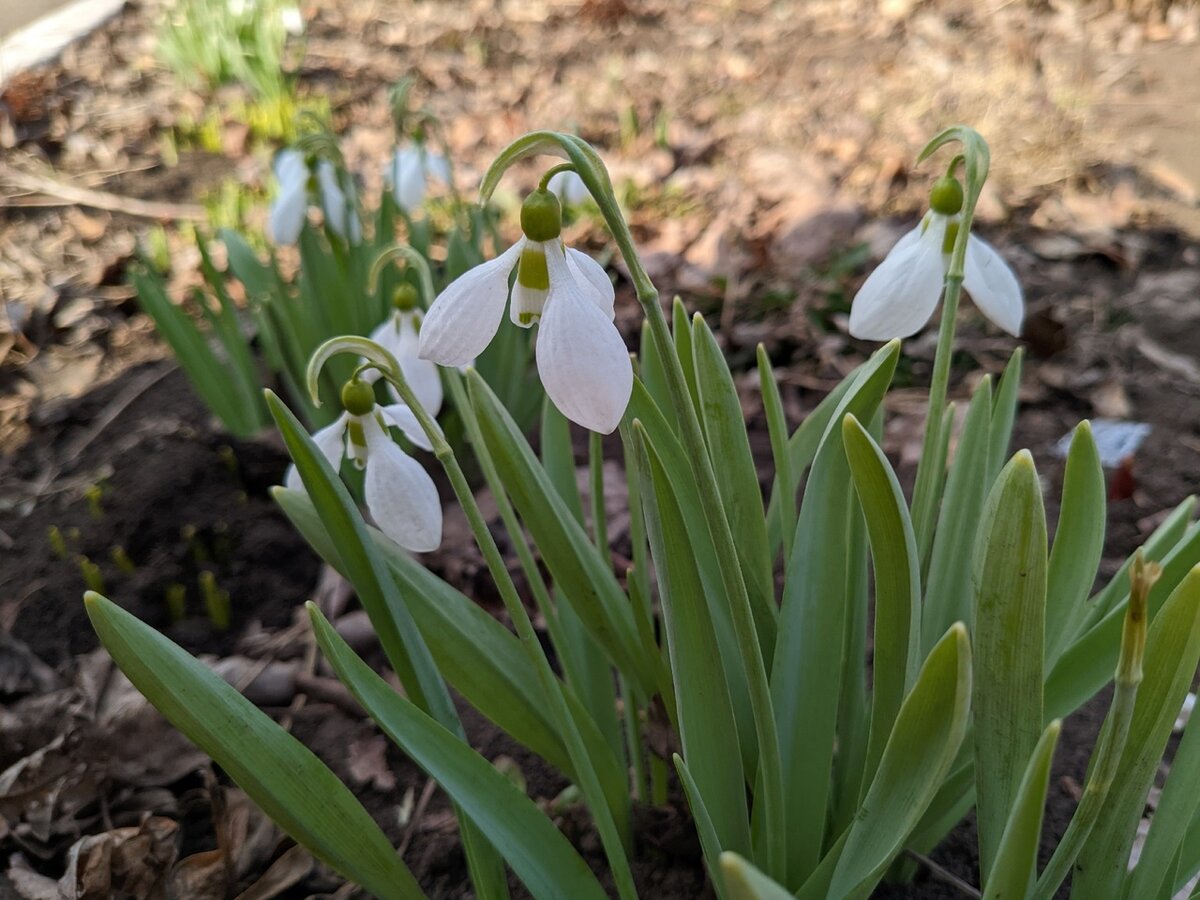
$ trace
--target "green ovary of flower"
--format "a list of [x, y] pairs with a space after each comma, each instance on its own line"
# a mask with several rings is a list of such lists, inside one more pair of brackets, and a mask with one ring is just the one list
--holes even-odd
[[343, 408], [352, 416], [361, 416], [369, 414], [374, 408], [376, 404], [374, 392], [372, 385], [357, 378], [352, 378], [343, 387], [341, 393], [341, 400]]
[[964, 200], [964, 194], [962, 186], [956, 178], [949, 176], [944, 176], [935, 182], [930, 193], [930, 207], [933, 211], [947, 216], [956, 214], [961, 211]]
[[560, 203], [555, 195], [546, 190], [537, 189], [527, 197], [522, 205], [520, 217], [522, 230], [529, 240], [539, 242], [549, 241], [559, 237], [562, 224]]

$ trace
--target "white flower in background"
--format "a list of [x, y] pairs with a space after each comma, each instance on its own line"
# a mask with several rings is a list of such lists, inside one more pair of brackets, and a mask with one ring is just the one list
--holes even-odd
[[[353, 379], [342, 390], [343, 413], [336, 421], [313, 434], [314, 442], [336, 472], [346, 456], [352, 459], [357, 467], [365, 470], [364, 494], [367, 508], [381, 531], [401, 546], [415, 552], [431, 552], [440, 544], [442, 528], [442, 509], [435, 485], [425, 468], [401, 449], [388, 433], [388, 426], [396, 426], [416, 446], [429, 451], [432, 446], [413, 412], [404, 404], [376, 405], [372, 386], [365, 380]], [[289, 489], [303, 490], [303, 483], [294, 464], [287, 473], [285, 484]]]
[[614, 287], [602, 267], [584, 253], [565, 247], [560, 237], [561, 213], [557, 198], [543, 189], [528, 196], [520, 214], [524, 236], [502, 255], [465, 273], [439, 295], [426, 315], [420, 333], [420, 356], [446, 366], [461, 366], [480, 354], [498, 332], [509, 291], [509, 273], [518, 270], [510, 307], [511, 321], [524, 328], [540, 322], [536, 348], [537, 369], [548, 396], [567, 418], [595, 432], [609, 433], [619, 425], [632, 391], [632, 369], [627, 348], [614, 323]]
[[590, 192], [577, 172], [567, 170], [559, 172], [552, 176], [548, 183], [547, 188], [550, 192], [555, 194], [563, 206], [575, 206], [580, 204], [590, 197]]
[[410, 213], [419, 208], [424, 201], [429, 180], [434, 178], [448, 184], [450, 177], [450, 165], [443, 156], [429, 152], [422, 144], [410, 147], [397, 149], [388, 167], [386, 175], [391, 187], [395, 201], [402, 210]]
[[[903, 236], [865, 282], [852, 303], [849, 330], [855, 338], [879, 340], [908, 337], [919, 330], [929, 321], [940, 299], [954, 241], [960, 221], [962, 190], [956, 179], [946, 177], [935, 183], [930, 198], [930, 208], [918, 226]], [[1024, 311], [1022, 290], [1012, 270], [989, 244], [971, 234], [968, 239], [963, 286], [983, 314], [995, 324], [1014, 336], [1020, 335]]]
[[299, 8], [295, 6], [284, 6], [279, 11], [280, 21], [285, 31], [289, 34], [294, 36], [298, 36], [304, 32], [305, 25], [303, 16]]
[[[395, 308], [388, 318], [371, 333], [370, 339], [386, 349], [396, 358], [404, 378], [415, 394], [420, 405], [432, 416], [436, 416], [443, 402], [443, 388], [438, 366], [434, 362], [419, 357], [419, 334], [423, 318], [422, 312], [415, 308], [415, 291], [410, 285], [404, 284], [398, 290]], [[364, 380], [375, 380], [379, 374], [372, 369], [363, 374]], [[388, 388], [395, 397], [394, 388], [389, 384]]]
[[340, 237], [356, 244], [362, 237], [361, 224], [354, 209], [354, 194], [347, 195], [339, 182], [336, 168], [327, 160], [318, 160], [314, 177], [302, 152], [286, 148], [277, 155], [274, 166], [278, 191], [271, 208], [268, 223], [268, 238], [277, 245], [292, 245], [296, 243], [307, 217], [307, 211], [311, 201], [321, 207], [329, 228]]

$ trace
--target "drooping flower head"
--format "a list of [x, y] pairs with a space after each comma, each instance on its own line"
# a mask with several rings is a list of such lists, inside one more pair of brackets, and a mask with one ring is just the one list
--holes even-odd
[[509, 294], [509, 275], [517, 269], [509, 307], [511, 320], [521, 328], [539, 324], [536, 348], [537, 369], [548, 396], [567, 418], [596, 432], [611, 433], [620, 422], [632, 392], [632, 369], [627, 348], [614, 323], [614, 288], [603, 268], [587, 255], [564, 246], [561, 236], [561, 207], [556, 196], [543, 187], [528, 196], [521, 209], [522, 238], [500, 256], [465, 273], [438, 296], [426, 316], [420, 331], [420, 356], [445, 366], [460, 366], [482, 353], [498, 331]]
[[336, 167], [329, 161], [308, 159], [298, 149], [284, 149], [277, 155], [274, 166], [278, 190], [271, 208], [268, 224], [268, 238], [277, 245], [295, 245], [306, 220], [309, 204], [319, 206], [322, 210], [329, 228], [342, 239], [356, 244], [362, 237], [361, 224], [355, 211], [355, 198], [352, 191], [343, 190]]
[[[422, 407], [432, 416], [436, 416], [443, 402], [443, 388], [438, 367], [435, 363], [419, 356], [419, 337], [424, 315], [417, 307], [417, 290], [411, 284], [403, 283], [397, 288], [393, 302], [393, 312], [370, 334], [370, 339], [390, 352], [396, 359], [406, 382], [410, 385]], [[363, 374], [364, 379], [373, 381], [379, 376], [372, 368]], [[387, 389], [396, 397], [394, 388], [389, 384]]]
[[388, 166], [386, 174], [397, 206], [407, 213], [412, 213], [420, 207], [425, 198], [429, 181], [435, 179], [449, 184], [450, 168], [448, 161], [441, 155], [429, 152], [423, 143], [403, 148], [397, 148]]
[[[907, 337], [920, 330], [931, 318], [942, 292], [944, 279], [961, 222], [963, 191], [957, 179], [947, 175], [935, 182], [930, 197], [930, 208], [918, 226], [903, 236], [868, 278], [853, 301], [849, 329], [854, 338], [884, 340]], [[963, 286], [987, 318], [1012, 335], [1019, 336], [1024, 312], [1022, 291], [1012, 270], [989, 244], [972, 234], [968, 237]]]
[[[431, 449], [431, 443], [413, 412], [405, 404], [377, 405], [372, 384], [356, 376], [346, 383], [341, 393], [343, 412], [334, 423], [313, 434], [314, 443], [336, 471], [347, 456], [360, 469], [365, 469], [364, 493], [368, 510], [382, 532], [406, 549], [416, 552], [429, 552], [440, 544], [442, 528], [442, 510], [435, 485], [425, 468], [401, 449], [388, 433], [389, 426], [397, 427], [415, 445], [426, 450]], [[292, 465], [284, 482], [289, 489], [304, 489], [296, 467]]]

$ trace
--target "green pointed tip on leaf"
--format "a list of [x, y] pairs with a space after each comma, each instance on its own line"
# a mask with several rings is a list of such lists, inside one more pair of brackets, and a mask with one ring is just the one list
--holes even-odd
[[291, 837], [340, 873], [385, 900], [415, 900], [424, 896], [413, 876], [379, 828], [345, 785], [309, 750], [222, 679], [181, 648], [100, 594], [89, 592], [84, 596], [85, 609], [103, 645], [134, 686], [178, 729], [208, 755]]
[[720, 855], [720, 865], [730, 900], [792, 900], [792, 894], [736, 853], [726, 851]]
[[1037, 858], [1044, 810], [1052, 760], [1061, 730], [1061, 721], [1055, 718], [1043, 732], [1026, 766], [1000, 842], [992, 873], [986, 884], [982, 900], [1020, 900], [1029, 896], [1037, 870]]

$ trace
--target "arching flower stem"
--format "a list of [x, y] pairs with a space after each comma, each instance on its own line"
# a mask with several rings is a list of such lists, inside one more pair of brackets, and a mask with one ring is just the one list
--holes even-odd
[[977, 202], [988, 173], [990, 156], [987, 144], [978, 133], [966, 126], [953, 126], [934, 137], [918, 156], [918, 164], [948, 142], [958, 142], [964, 151], [952, 159], [947, 169], [947, 176], [953, 176], [960, 163], [965, 167], [965, 190], [960, 222], [945, 279], [945, 289], [934, 364], [930, 387], [928, 411], [912, 501], [912, 518], [919, 551], [923, 579], [932, 547], [935, 521], [943, 484], [945, 459], [941, 451], [949, 376], [955, 335], [957, 314], [962, 292], [968, 243]]

